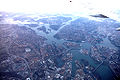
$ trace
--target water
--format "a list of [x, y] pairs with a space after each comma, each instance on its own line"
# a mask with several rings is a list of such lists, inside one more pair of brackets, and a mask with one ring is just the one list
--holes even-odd
[[97, 45], [103, 45], [101, 46], [109, 47], [113, 49], [119, 49], [111, 43], [108, 39], [107, 37], [105, 38], [103, 38], [103, 43]]
[[[74, 51], [71, 51], [73, 56], [72, 67], [73, 72], [72, 75], [74, 76], [76, 69], [75, 62], [74, 64], [75, 60], [79, 60], [80, 61], [82, 59], [84, 59], [88, 61], [90, 65], [91, 65], [96, 68], [99, 64], [94, 61], [90, 56], [86, 55], [85, 55], [81, 53], [77, 50], [72, 50]], [[101, 78], [101, 80], [115, 80], [113, 78], [113, 74], [110, 69], [107, 65], [102, 65], [97, 69], [96, 73], [97, 71], [97, 74], [99, 74]]]
[[[64, 22], [65, 25], [64, 25], [56, 31], [54, 30], [50, 30], [52, 31], [48, 34], [45, 33], [41, 31], [38, 31], [37, 28], [41, 26], [39, 26], [34, 28], [30, 28], [33, 29], [38, 35], [45, 36], [43, 37], [47, 38], [47, 43], [50, 44], [54, 41], [56, 44], [57, 45], [62, 45], [63, 47], [63, 43], [68, 41], [62, 40], [64, 39], [59, 40], [53, 37], [55, 33], [59, 32], [64, 26], [67, 25], [69, 25], [70, 22], [78, 18], [73, 18], [73, 19], [67, 22], [66, 23], [66, 24]], [[75, 74], [76, 68], [74, 61], [75, 63], [75, 60], [79, 60], [80, 61], [82, 59], [84, 59], [88, 61], [90, 65], [96, 68], [99, 64], [96, 63], [89, 55], [85, 55], [81, 53], [80, 54], [80, 50], [71, 50], [72, 56], [73, 56], [72, 65], [72, 76], [76, 75]], [[99, 74], [102, 80], [113, 80], [113, 74], [110, 69], [107, 65], [102, 65], [101, 67], [97, 69], [96, 73]], [[106, 38], [104, 38], [103, 41], [103, 43], [99, 45], [105, 45], [103, 46], [109, 47], [110, 45], [111, 48], [115, 48], [115, 46], [111, 44], [109, 40]], [[80, 43], [81, 47], [79, 48], [83, 48], [88, 49], [89, 52], [90, 50], [91, 44], [89, 43], [84, 42], [86, 43]], [[63, 64], [60, 59], [57, 59], [57, 62], [61, 61], [59, 62], [61, 63], [57, 66], [59, 67], [63, 65]], [[44, 26], [46, 26], [46, 29], [49, 29], [49, 25], [48, 24]]]

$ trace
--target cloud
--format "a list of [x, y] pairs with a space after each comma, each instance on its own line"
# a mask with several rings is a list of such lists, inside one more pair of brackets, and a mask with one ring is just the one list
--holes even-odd
[[0, 0], [0, 11], [16, 12], [33, 12], [48, 13], [77, 13], [81, 12], [86, 13], [105, 12], [109, 12], [114, 11], [120, 9], [119, 4], [119, 0], [72, 0], [72, 2], [68, 2], [71, 0]]

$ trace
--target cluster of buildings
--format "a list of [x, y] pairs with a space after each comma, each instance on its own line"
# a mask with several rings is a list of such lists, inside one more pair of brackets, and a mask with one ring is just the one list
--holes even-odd
[[115, 60], [111, 57], [115, 56], [117, 60], [118, 56], [118, 51], [114, 49], [109, 48], [104, 46], [99, 46], [101, 45], [97, 46], [93, 46], [91, 47], [91, 51], [90, 56], [94, 58], [95, 60], [99, 62], [104, 61], [108, 62], [113, 60], [113, 61]]
[[94, 69], [95, 68], [88, 64], [86, 66], [83, 61], [83, 63], [77, 60], [75, 60], [75, 62], [77, 69], [75, 75], [74, 80], [85, 80], [83, 79], [90, 80], [96, 80], [97, 78], [97, 76], [96, 78], [92, 72]]
[[65, 42], [62, 44], [68, 48], [79, 48], [81, 46], [79, 44], [71, 42]]
[[[37, 35], [34, 30], [33, 30], [29, 28], [25, 27], [26, 25], [32, 27], [32, 28], [38, 26], [37, 24], [27, 24], [24, 26], [20, 26], [13, 24], [0, 24], [0, 43], [4, 47], [0, 47], [0, 58], [0, 73], [3, 72], [11, 72], [15, 73], [14, 75], [4, 76], [3, 74], [2, 78], [5, 79], [9, 79], [13, 78], [14, 79], [19, 78], [18, 80], [24, 79], [29, 80], [97, 80], [98, 78], [92, 73], [95, 69], [94, 67], [90, 65], [88, 61], [84, 60], [73, 60], [73, 56], [74, 52], [72, 54], [71, 50], [75, 50], [75, 49], [79, 48], [79, 52], [88, 55], [96, 61], [99, 62], [105, 62], [111, 69], [115, 74], [117, 78], [118, 77], [119, 77], [120, 70], [119, 63], [120, 65], [119, 56], [119, 51], [99, 44], [103, 42], [103, 38], [107, 37], [105, 36], [107, 35], [102, 35], [97, 32], [97, 25], [102, 26], [102, 24], [94, 21], [89, 21], [89, 20], [85, 18], [81, 18], [77, 20], [76, 20], [65, 26], [58, 32], [53, 37], [59, 39], [57, 40], [62, 39], [66, 41], [61, 44], [62, 45], [58, 45], [53, 42], [54, 43], [48, 43], [44, 41], [48, 40], [44, 36]], [[28, 20], [26, 19], [36, 22], [41, 22], [45, 24], [49, 24], [51, 29], [56, 30], [56, 31], [63, 25], [72, 18], [68, 17], [55, 16], [51, 17], [46, 17], [35, 20], [31, 18], [27, 17], [25, 19], [25, 15], [23, 16], [14, 17], [14, 20], [18, 20], [23, 21]], [[112, 44], [113, 44], [119, 48], [120, 44], [119, 45], [120, 39], [119, 32], [118, 32], [108, 37]], [[81, 42], [82, 43], [88, 43], [91, 45], [90, 50], [88, 49], [82, 48]], [[46, 28], [47, 27], [43, 26], [36, 29], [39, 31], [43, 31], [47, 34], [52, 31], [47, 32]], [[4, 50], [1, 49], [4, 48]]]

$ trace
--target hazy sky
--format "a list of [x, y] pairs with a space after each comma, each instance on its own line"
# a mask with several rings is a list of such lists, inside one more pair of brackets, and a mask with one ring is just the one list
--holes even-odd
[[75, 13], [82, 12], [87, 14], [92, 13], [103, 13], [110, 14], [115, 13], [116, 10], [120, 10], [120, 4], [119, 6], [120, 0], [71, 0], [73, 2], [70, 2], [70, 0], [4, 0], [0, 0], [0, 11], [18, 12], [33, 12], [48, 13]]

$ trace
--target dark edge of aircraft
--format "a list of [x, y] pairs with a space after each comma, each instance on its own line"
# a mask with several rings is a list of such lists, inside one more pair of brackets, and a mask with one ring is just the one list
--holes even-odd
[[109, 18], [109, 17], [102, 14], [98, 14], [94, 15], [89, 15], [93, 17], [104, 18]]
[[120, 27], [119, 27], [115, 29], [117, 30], [115, 31], [120, 31]]
[[[108, 16], [101, 14], [98, 14], [94, 15], [89, 15], [93, 17], [104, 18], [110, 18]], [[120, 31], [120, 27], [119, 27], [115, 29], [117, 30], [115, 31]]]

